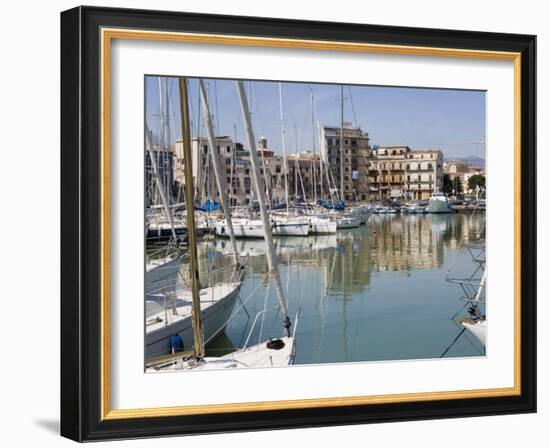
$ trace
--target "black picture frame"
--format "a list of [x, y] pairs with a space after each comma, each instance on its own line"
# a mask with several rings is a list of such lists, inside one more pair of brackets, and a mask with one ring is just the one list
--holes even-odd
[[[292, 20], [91, 7], [78, 7], [61, 13], [61, 346], [61, 435], [77, 441], [151, 437], [156, 436], [322, 426], [536, 412], [536, 110], [536, 36], [526, 35]], [[253, 36], [275, 38], [335, 41], [510, 52], [521, 54], [521, 287], [521, 394], [513, 396], [328, 407], [142, 418], [102, 419], [101, 404], [101, 216], [102, 212], [100, 139], [101, 135], [100, 31], [103, 27]]]

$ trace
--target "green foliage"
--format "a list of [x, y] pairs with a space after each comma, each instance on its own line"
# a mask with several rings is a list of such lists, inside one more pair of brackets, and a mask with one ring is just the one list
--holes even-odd
[[443, 177], [442, 192], [446, 194], [451, 194], [452, 192], [453, 186], [452, 181], [449, 175], [450, 174], [444, 174]]
[[471, 190], [475, 190], [477, 186], [480, 190], [485, 188], [486, 181], [485, 176], [481, 175], [472, 175], [468, 180], [468, 188]]
[[454, 190], [454, 194], [459, 194], [463, 192], [463, 187], [462, 182], [460, 177], [455, 177], [452, 181], [452, 189]]

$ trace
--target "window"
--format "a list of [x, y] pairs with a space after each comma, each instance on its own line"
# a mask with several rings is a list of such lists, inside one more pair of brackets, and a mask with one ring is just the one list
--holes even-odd
[[336, 139], [336, 145], [339, 145], [340, 144], [340, 140], [338, 139]]
[[226, 165], [230, 165], [231, 163], [231, 159], [225, 159], [225, 163]]
[[281, 167], [282, 166], [278, 165], [276, 167], [276, 173], [281, 173]]
[[[246, 189], [245, 192], [245, 194], [250, 194], [250, 189]], [[248, 204], [248, 201], [247, 202]]]
[[208, 151], [208, 147], [209, 146], [205, 145], [203, 147], [203, 153], [205, 153], [205, 155]]
[[250, 172], [250, 170], [249, 169], [245, 169], [245, 173], [247, 176]]
[[228, 153], [232, 152], [231, 151], [231, 147], [229, 146], [227, 146], [226, 151]]
[[433, 166], [430, 162], [428, 165], [428, 169], [431, 170], [433, 170]]
[[231, 181], [231, 180], [228, 176], [226, 179], [227, 184], [228, 183], [232, 182]]
[[354, 145], [358, 144], [357, 143], [357, 141], [355, 140], [351, 140], [351, 144]]

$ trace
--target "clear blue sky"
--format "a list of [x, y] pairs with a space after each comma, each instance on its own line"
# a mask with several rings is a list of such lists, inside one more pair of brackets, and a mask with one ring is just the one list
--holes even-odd
[[[446, 158], [473, 156], [484, 157], [485, 145], [478, 143], [485, 139], [485, 92], [474, 91], [388, 87], [364, 86], [344, 86], [344, 120], [356, 124], [369, 133], [372, 145], [409, 145], [412, 149], [427, 148], [441, 149]], [[283, 83], [283, 99], [287, 153], [296, 152], [296, 140], [299, 151], [312, 148], [312, 110], [310, 86], [313, 92], [318, 119], [322, 125], [340, 125], [340, 86], [325, 84]], [[280, 153], [282, 150], [278, 82], [244, 82], [251, 106], [252, 118], [256, 140], [262, 134], [267, 137], [269, 147]], [[236, 127], [237, 140], [247, 147], [238, 97], [234, 80], [207, 80], [210, 107], [214, 117], [216, 134], [234, 136]], [[159, 119], [159, 96], [158, 77], [146, 77], [146, 114], [149, 128], [158, 135]], [[170, 94], [171, 114], [171, 140], [181, 136], [181, 128], [177, 79], [169, 78], [168, 85]], [[198, 79], [189, 79], [189, 91], [193, 136], [197, 136], [198, 92]], [[201, 135], [206, 135], [201, 115]], [[314, 143], [318, 149], [318, 140]]]

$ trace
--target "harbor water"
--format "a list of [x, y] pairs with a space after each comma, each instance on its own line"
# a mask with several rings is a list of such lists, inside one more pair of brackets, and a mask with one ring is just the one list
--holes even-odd
[[[476, 269], [469, 250], [472, 246], [483, 247], [485, 243], [484, 214], [463, 214], [433, 215], [371, 215], [366, 225], [329, 235], [275, 238], [280, 274], [292, 324], [291, 331], [296, 331], [296, 349], [295, 364], [309, 364], [439, 358], [447, 350], [445, 357], [485, 356], [485, 347], [467, 331], [453, 343], [462, 329], [458, 319], [466, 316], [460, 286], [446, 281], [446, 276], [469, 277]], [[283, 316], [279, 309], [274, 285], [268, 281], [265, 242], [261, 240], [245, 239], [237, 241], [239, 252], [248, 255], [239, 299], [235, 306], [235, 314], [222, 334], [207, 347], [207, 355], [219, 356], [242, 347], [246, 341], [250, 345], [283, 335]], [[216, 283], [232, 265], [229, 239], [207, 237], [200, 240], [198, 247], [202, 283]], [[180, 278], [188, 275], [188, 258], [183, 256], [180, 268]], [[298, 308], [301, 313], [296, 321]]]

